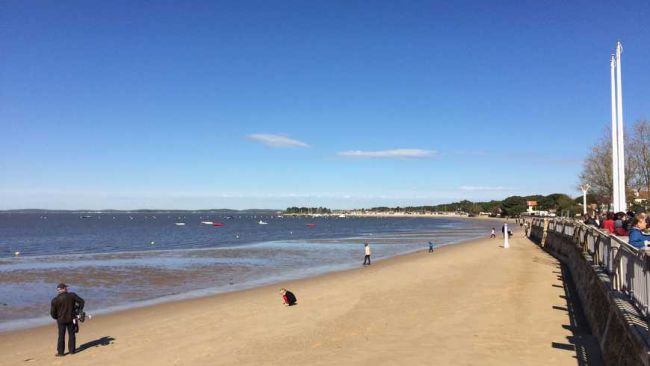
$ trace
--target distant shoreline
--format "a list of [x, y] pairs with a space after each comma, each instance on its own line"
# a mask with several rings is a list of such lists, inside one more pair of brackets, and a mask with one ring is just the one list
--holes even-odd
[[105, 213], [259, 213], [276, 214], [283, 211], [281, 210], [265, 209], [246, 209], [242, 210], [230, 209], [208, 209], [186, 210], [164, 209], [136, 209], [132, 210], [112, 209], [102, 209], [98, 210], [86, 209], [73, 209], [69, 210], [55, 209], [10, 209], [8, 210], [0, 210], [0, 213], [94, 213], [98, 214]]
[[0, 210], [0, 214], [5, 213], [36, 214], [55, 214], [59, 213], [78, 214], [114, 214], [118, 213], [133, 214], [131, 213], [163, 214], [204, 213], [230, 215], [237, 214], [264, 215], [294, 217], [374, 217], [397, 218], [438, 218], [483, 219], [504, 219], [504, 218], [482, 215], [470, 216], [466, 214], [460, 214], [448, 212], [427, 213], [411, 212], [373, 212], [369, 211], [361, 212], [354, 210], [347, 211], [343, 210], [337, 210], [333, 213], [321, 214], [286, 213], [281, 210], [259, 209], [233, 210], [235, 209], [213, 209], [191, 210], [164, 210], [148, 209], [126, 210], [71, 210], [37, 209], [13, 209], [9, 210]]

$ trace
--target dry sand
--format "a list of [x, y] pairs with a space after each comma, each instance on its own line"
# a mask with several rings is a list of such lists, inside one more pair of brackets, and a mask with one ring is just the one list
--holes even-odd
[[[566, 307], [557, 261], [516, 232], [509, 249], [501, 249], [502, 239], [484, 239], [438, 249], [432, 254], [423, 251], [375, 263], [368, 267], [239, 292], [159, 305], [97, 317], [83, 324], [77, 339], [77, 345], [91, 344], [76, 355], [55, 358], [56, 325], [0, 334], [0, 365], [352, 365], [576, 365], [575, 352], [552, 347], [553, 342], [567, 344], [569, 316], [561, 307]], [[293, 307], [282, 306], [278, 290], [280, 286], [287, 287], [298, 296], [298, 305]]]

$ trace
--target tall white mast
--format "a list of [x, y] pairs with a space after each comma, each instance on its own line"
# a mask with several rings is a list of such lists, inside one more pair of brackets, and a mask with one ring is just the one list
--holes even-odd
[[617, 125], [616, 102], [616, 94], [615, 71], [616, 66], [615, 55], [612, 55], [610, 60], [611, 72], [611, 105], [612, 103], [611, 116], [612, 154], [612, 206], [613, 211], [619, 211], [619, 190], [618, 186], [619, 182], [618, 175], [618, 143], [617, 132], [618, 128]]
[[618, 151], [617, 155], [618, 159], [618, 167], [619, 171], [618, 175], [619, 183], [619, 199], [620, 211], [624, 211], [627, 209], [626, 198], [625, 174], [624, 145], [624, 136], [622, 106], [621, 56], [622, 50], [622, 44], [618, 40], [616, 50], [616, 69], [617, 75], [616, 79], [617, 83], [617, 125]]

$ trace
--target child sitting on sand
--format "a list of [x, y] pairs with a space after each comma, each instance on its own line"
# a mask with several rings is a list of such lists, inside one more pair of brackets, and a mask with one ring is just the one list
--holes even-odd
[[283, 300], [283, 303], [288, 306], [292, 306], [296, 304], [297, 300], [295, 296], [292, 292], [285, 289], [286, 288], [281, 288], [280, 292]]

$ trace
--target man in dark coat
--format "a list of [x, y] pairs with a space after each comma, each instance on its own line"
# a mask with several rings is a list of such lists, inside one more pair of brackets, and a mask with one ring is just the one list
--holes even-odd
[[60, 283], [57, 287], [58, 295], [52, 299], [50, 314], [52, 318], [57, 320], [58, 330], [57, 357], [64, 355], [65, 343], [65, 334], [67, 329], [68, 335], [68, 349], [70, 354], [75, 354], [75, 333], [73, 320], [75, 316], [75, 307], [78, 307], [79, 311], [82, 311], [85, 303], [83, 299], [74, 293], [68, 291], [67, 287], [64, 283]]

